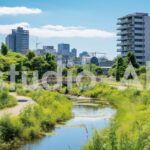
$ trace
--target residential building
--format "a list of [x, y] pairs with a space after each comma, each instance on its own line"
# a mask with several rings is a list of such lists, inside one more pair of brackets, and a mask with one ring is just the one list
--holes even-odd
[[9, 49], [10, 49], [15, 52], [18, 52], [26, 54], [29, 48], [29, 32], [28, 30], [24, 30], [22, 27], [18, 27], [17, 29], [13, 29], [11, 34], [9, 34], [6, 38], [6, 43]]
[[135, 55], [138, 63], [142, 65], [146, 63], [146, 61], [150, 61], [150, 16], [146, 13], [135, 13], [124, 16], [118, 19], [118, 23], [117, 23], [119, 26], [118, 30], [120, 31], [117, 36], [121, 37], [117, 40], [120, 42], [116, 45], [120, 48], [118, 48], [118, 52], [121, 52], [121, 56], [126, 56], [128, 52], [133, 52]]

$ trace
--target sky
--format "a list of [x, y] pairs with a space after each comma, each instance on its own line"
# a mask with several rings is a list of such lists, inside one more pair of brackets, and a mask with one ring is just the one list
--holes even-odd
[[54, 45], [57, 50], [57, 43], [69, 43], [71, 46], [71, 48], [77, 48], [79, 52], [83, 51], [94, 52], [99, 52], [106, 53], [106, 55], [110, 60], [117, 56], [117, 38], [116, 34], [117, 32], [116, 28], [117, 18], [132, 13], [137, 12], [141, 12], [150, 13], [150, 0], [87, 0], [27, 0], [0, 0], [0, 42], [4, 42], [6, 35], [10, 33], [12, 28], [16, 28], [17, 26], [21, 26], [30, 31], [30, 49], [36, 49], [36, 40], [38, 39], [40, 49], [44, 45]]

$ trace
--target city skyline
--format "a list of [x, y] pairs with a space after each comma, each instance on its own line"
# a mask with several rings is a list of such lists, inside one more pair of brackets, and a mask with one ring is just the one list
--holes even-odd
[[[114, 1], [101, 1], [96, 0], [94, 4], [91, 0], [75, 1], [69, 1], [63, 0], [60, 2], [52, 0], [50, 4], [48, 0], [45, 0], [43, 3], [41, 0], [34, 2], [28, 2], [24, 0], [20, 1], [18, 0], [14, 1], [10, 0], [9, 2], [7, 1], [0, 2], [0, 17], [1, 21], [0, 26], [0, 42], [4, 41], [6, 35], [10, 29], [19, 26], [25, 27], [30, 30], [31, 34], [30, 43], [30, 48], [35, 50], [35, 46], [36, 36], [41, 35], [38, 37], [40, 44], [41, 42], [40, 48], [43, 45], [53, 45], [57, 48], [57, 43], [69, 43], [73, 47], [77, 48], [79, 52], [84, 51], [90, 52], [95, 51], [106, 52], [109, 59], [111, 59], [117, 56], [117, 40], [116, 42], [117, 37], [114, 35], [118, 32], [116, 31], [117, 25], [116, 27], [117, 18], [125, 15], [126, 14], [137, 12], [143, 12], [150, 13], [149, 8], [147, 4], [149, 0], [140, 0], [136, 6], [136, 10], [134, 6], [136, 1], [134, 0], [132, 2], [128, 0], [124, 2], [118, 0]], [[67, 34], [61, 34], [65, 32]]]

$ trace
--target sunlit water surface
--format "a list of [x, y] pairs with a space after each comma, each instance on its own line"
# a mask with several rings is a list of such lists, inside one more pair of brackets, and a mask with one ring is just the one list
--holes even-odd
[[107, 127], [111, 119], [115, 112], [115, 110], [110, 108], [97, 108], [89, 106], [74, 106], [73, 108], [74, 118], [73, 118], [67, 122], [66, 123], [66, 124], [55, 128], [52, 135], [48, 135], [41, 139], [33, 143], [27, 144], [20, 149], [23, 150], [81, 150], [83, 146], [84, 145], [85, 145], [89, 138], [92, 137], [94, 128], [99, 130], [104, 128]]

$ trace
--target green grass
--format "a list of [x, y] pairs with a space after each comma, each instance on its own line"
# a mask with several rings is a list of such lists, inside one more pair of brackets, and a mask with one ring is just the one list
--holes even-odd
[[17, 103], [16, 99], [12, 96], [10, 96], [8, 91], [5, 87], [4, 89], [0, 90], [0, 109], [2, 109], [10, 107], [15, 106]]
[[93, 137], [89, 142], [88, 144], [84, 146], [83, 150], [137, 150], [149, 150], [150, 148], [150, 99], [150, 95], [149, 91], [140, 91], [133, 89], [128, 89], [124, 91], [120, 91], [114, 88], [110, 87], [106, 85], [97, 85], [92, 89], [88, 91], [82, 93], [83, 95], [91, 97], [96, 97], [105, 99], [107, 101], [117, 109], [117, 113], [113, 120], [112, 121], [110, 127], [106, 129], [101, 132], [96, 132]]

